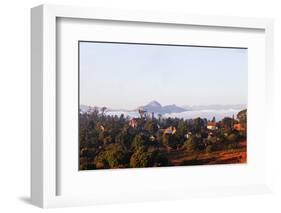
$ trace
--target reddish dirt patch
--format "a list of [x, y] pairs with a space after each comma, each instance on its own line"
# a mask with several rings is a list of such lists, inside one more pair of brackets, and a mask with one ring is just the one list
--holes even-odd
[[242, 141], [244, 142], [241, 142], [239, 148], [231, 150], [225, 150], [212, 152], [208, 153], [204, 151], [202, 152], [198, 152], [190, 154], [182, 150], [180, 151], [176, 150], [170, 151], [172, 152], [167, 153], [169, 159], [172, 166], [193, 165], [204, 165], [223, 164], [227, 164], [246, 163], [247, 161], [246, 141]]

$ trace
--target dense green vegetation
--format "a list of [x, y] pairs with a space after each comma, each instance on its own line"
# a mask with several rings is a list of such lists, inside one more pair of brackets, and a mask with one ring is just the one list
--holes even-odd
[[[199, 153], [210, 153], [222, 150], [235, 150], [240, 148], [240, 141], [246, 141], [246, 129], [247, 115], [246, 110], [239, 112], [236, 119], [227, 117], [216, 123], [215, 118], [211, 121], [200, 118], [186, 120], [175, 118], [153, 118], [146, 116], [130, 120], [123, 115], [119, 116], [109, 116], [104, 113], [105, 110], [94, 110], [93, 112], [80, 114], [79, 121], [80, 164], [80, 170], [118, 168], [152, 167], [161, 166], [174, 166], [171, 156], [184, 155], [196, 156]], [[183, 162], [179, 165], [192, 165], [193, 163]], [[208, 128], [209, 123], [212, 123], [213, 129]]]

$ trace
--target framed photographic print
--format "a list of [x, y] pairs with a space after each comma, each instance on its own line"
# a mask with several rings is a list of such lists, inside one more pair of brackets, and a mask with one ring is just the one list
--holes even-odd
[[247, 146], [247, 48], [189, 46], [179, 45], [147, 44], [121, 43], [86, 41], [79, 41], [79, 142], [79, 170], [178, 166], [206, 165], [215, 164], [246, 163]]
[[263, 193], [270, 192], [270, 171], [269, 156], [271, 115], [273, 66], [272, 59], [272, 20], [266, 19], [186, 15], [153, 13], [138, 11], [104, 10], [89, 8], [44, 5], [32, 9], [32, 128], [31, 197], [34, 204], [43, 207], [50, 207], [125, 202], [137, 202], [147, 200], [162, 200], [204, 196]]

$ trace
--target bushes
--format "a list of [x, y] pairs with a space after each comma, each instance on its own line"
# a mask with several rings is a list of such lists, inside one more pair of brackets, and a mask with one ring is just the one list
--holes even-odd
[[191, 136], [184, 144], [184, 148], [189, 152], [193, 152], [196, 151], [196, 144], [194, 140], [193, 140]]
[[158, 129], [157, 124], [154, 120], [149, 120], [149, 122], [148, 120], [144, 126], [144, 129], [150, 133], [150, 134], [154, 134]]
[[202, 139], [196, 136], [191, 136], [193, 137], [189, 137], [187, 141], [186, 140], [183, 147], [187, 150], [186, 151], [190, 152], [201, 151], [205, 149], [205, 145], [204, 144], [202, 141]]
[[80, 157], [79, 170], [85, 170], [94, 169], [96, 168], [95, 165], [91, 164], [86, 157]]
[[169, 164], [168, 159], [164, 154], [159, 152], [157, 149], [152, 151], [145, 150], [143, 147], [139, 149], [131, 156], [130, 163], [130, 167], [136, 168], [139, 167], [141, 168], [146, 167], [162, 166], [166, 166]]
[[140, 167], [149, 167], [153, 165], [153, 152], [146, 152], [144, 148], [145, 147], [140, 147], [142, 148], [137, 149], [131, 157], [130, 162], [130, 167], [135, 167], [133, 168]]
[[227, 140], [230, 142], [236, 142], [237, 140], [237, 135], [233, 133], [231, 134], [227, 137]]
[[131, 148], [128, 150], [118, 142], [118, 143], [106, 145], [104, 150], [101, 150], [94, 160], [95, 169], [116, 168], [124, 168], [131, 167], [135, 168], [140, 167], [166, 166], [168, 166], [168, 160], [165, 155], [160, 153], [157, 147], [151, 145], [149, 141], [147, 141], [147, 136], [140, 134], [136, 135], [131, 145]]
[[126, 166], [129, 162], [129, 158], [130, 156], [128, 152], [121, 148], [123, 147], [116, 145], [112, 145], [106, 150], [100, 153], [95, 159], [95, 163], [97, 168], [111, 168], [126, 167]]
[[237, 149], [239, 147], [238, 143], [234, 142], [235, 143], [228, 144], [227, 147], [228, 150]]
[[133, 151], [140, 149], [138, 148], [144, 147], [146, 146], [146, 142], [144, 136], [140, 134], [136, 135], [134, 138], [131, 146], [132, 150], [135, 150]]
[[206, 152], [210, 153], [214, 150], [213, 149], [212, 145], [208, 145], [206, 148]]
[[212, 151], [219, 151], [224, 149], [224, 144], [223, 144], [219, 142], [218, 142], [212, 145]]
[[169, 161], [166, 155], [162, 153], [158, 152], [155, 157], [154, 164], [154, 166], [167, 166], [169, 165]]
[[164, 134], [163, 136], [163, 140], [161, 141], [163, 141], [163, 145], [167, 147], [175, 149], [177, 147], [177, 143], [175, 139], [175, 136], [173, 135], [168, 134]]
[[241, 137], [237, 134], [234, 133], [230, 134], [227, 138], [227, 143], [226, 148], [227, 150], [231, 150], [239, 148], [238, 138], [239, 140], [240, 138]]

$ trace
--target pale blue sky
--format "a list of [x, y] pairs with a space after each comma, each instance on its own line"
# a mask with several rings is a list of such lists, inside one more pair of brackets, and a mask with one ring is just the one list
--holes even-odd
[[132, 109], [145, 104], [155, 99], [163, 105], [174, 104], [179, 106], [188, 105], [233, 104], [247, 104], [247, 49], [220, 48], [177, 46], [128, 44], [106, 43], [80, 42], [80, 104], [95, 106], [105, 106], [111, 108], [119, 108]]

